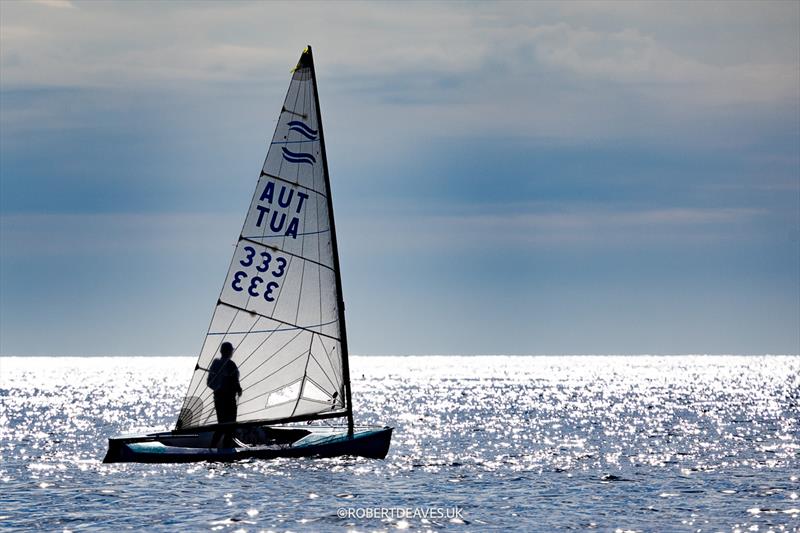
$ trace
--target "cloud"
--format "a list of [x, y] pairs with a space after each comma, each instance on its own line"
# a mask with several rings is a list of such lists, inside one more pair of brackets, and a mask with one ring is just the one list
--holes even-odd
[[[255, 3], [173, 3], [91, 2], [76, 4], [80, 9], [48, 10], [21, 2], [4, 4], [1, 38], [2, 91], [55, 87], [126, 92], [120, 106], [130, 106], [129, 94], [157, 90], [189, 98], [203, 93], [208, 100], [202, 106], [216, 105], [245, 86], [253, 95], [267, 87], [284, 87], [291, 66], [307, 41], [315, 46], [323, 100], [328, 116], [339, 112], [351, 128], [343, 134], [352, 137], [376, 123], [386, 124], [381, 138], [358, 139], [359, 146], [374, 144], [374, 151], [391, 144], [411, 144], [437, 138], [503, 135], [574, 142], [631, 139], [652, 143], [737, 147], [798, 121], [800, 86], [797, 28], [784, 22], [798, 14], [796, 5], [776, 3], [721, 8], [702, 4], [685, 4], [683, 10], [660, 4], [643, 8], [632, 3], [591, 3], [578, 8], [571, 3], [483, 4], [401, 4]], [[40, 108], [34, 113], [37, 124], [61, 124], [67, 109]], [[25, 123], [32, 110], [4, 105], [4, 119]]]
[[[620, 211], [595, 208], [573, 209], [507, 214], [472, 214], [416, 215], [411, 218], [392, 215], [367, 219], [351, 216], [344, 219], [343, 237], [351, 254], [348, 259], [393, 253], [397, 251], [435, 253], [447, 250], [491, 250], [504, 252], [555, 246], [580, 247], [593, 246], [650, 247], [737, 242], [741, 243], [754, 238], [753, 222], [767, 215], [763, 210], [748, 208], [668, 208]], [[201, 262], [226, 255], [241, 222], [240, 215], [184, 214], [13, 214], [0, 217], [2, 232], [2, 255], [7, 260], [28, 260], [55, 257], [86, 261], [93, 257], [144, 255], [156, 260], [159, 254], [175, 255], [182, 254], [204, 258]]]
[[[474, 83], [498, 64], [512, 73], [544, 76], [550, 68], [625, 84], [700, 84], [707, 87], [699, 96], [746, 101], [796, 96], [798, 52], [786, 54], [787, 44], [797, 43], [797, 32], [778, 23], [796, 12], [796, 5], [764, 4], [756, 9], [710, 9], [704, 4], [685, 4], [686, 9], [611, 3], [588, 3], [581, 9], [559, 4], [520, 4], [493, 6], [440, 4], [415, 4], [412, 9], [394, 4], [195, 4], [89, 3], [60, 16], [47, 16], [28, 5], [8, 5], [2, 22], [6, 86], [27, 84], [100, 86], [173, 81], [250, 79], [282, 65], [288, 69], [306, 41], [318, 42], [327, 60], [321, 71], [342, 78], [392, 78], [415, 75], [466, 76]], [[714, 33], [722, 43], [740, 50], [740, 36], [761, 28], [766, 18], [775, 31], [761, 34], [757, 45], [773, 52], [748, 58], [735, 54], [706, 53], [701, 43], [692, 51], [680, 48], [681, 41]], [[601, 15], [618, 17], [624, 27], [611, 27]], [[47, 5], [72, 6], [69, 2], [47, 1]], [[595, 21], [585, 17], [584, 12], [595, 13]], [[691, 24], [696, 18], [705, 21], [704, 25]], [[539, 66], [530, 61], [530, 49]], [[725, 31], [733, 24], [739, 31]], [[672, 95], [683, 89], [673, 86]]]
[[[548, 66], [569, 71], [581, 76], [605, 80], [622, 85], [637, 85], [639, 90], [664, 99], [678, 98], [685, 103], [721, 106], [747, 102], [789, 101], [797, 95], [799, 84], [796, 65], [771, 63], [755, 64], [716, 65], [678, 54], [654, 37], [635, 29], [626, 29], [616, 32], [601, 32], [562, 24], [532, 28], [530, 34], [537, 59]], [[661, 88], [654, 91], [654, 85]]]
[[238, 224], [242, 221], [242, 215], [184, 214], [35, 214], [0, 215], [0, 229], [2, 233], [2, 254], [5, 259], [28, 259], [48, 257], [70, 257], [82, 262], [97, 256], [131, 255], [144, 253], [154, 257], [162, 253], [175, 254], [183, 252], [206, 257], [218, 254], [226, 245], [234, 242]]
[[[676, 207], [620, 211], [589, 207], [585, 209], [568, 208], [561, 211], [531, 211], [527, 213], [501, 214], [482, 214], [417, 215], [412, 218], [385, 217], [358, 225], [358, 235], [362, 245], [373, 252], [398, 250], [432, 253], [448, 250], [477, 250], [483, 253], [490, 249], [495, 253], [556, 247], [576, 247], [586, 249], [612, 246], [623, 249], [678, 247], [754, 241], [760, 237], [752, 224], [767, 214], [763, 210], [751, 208], [696, 208]], [[393, 235], [392, 240], [386, 241], [386, 235]]]
[[[629, 312], [644, 316], [637, 290], [664, 287], [656, 301], [698, 274], [717, 288], [684, 298], [705, 319], [708, 302], [721, 302], [747, 285], [756, 298], [733, 309], [743, 323], [774, 324], [769, 308], [790, 324], [779, 333], [796, 347], [797, 222], [800, 42], [798, 2], [650, 2], [364, 3], [300, 2], [0, 2], [2, 220], [2, 278], [3, 332], [17, 335], [13, 350], [68, 350], [57, 333], [124, 324], [126, 352], [142, 351], [142, 329], [168, 343], [199, 336], [231, 252], [294, 62], [307, 42], [315, 48], [342, 254], [350, 297], [362, 298], [361, 326], [374, 333], [374, 349], [403, 352], [407, 340], [439, 346], [442, 323], [472, 309], [477, 289], [488, 312], [476, 331], [505, 330], [508, 316], [529, 330], [524, 294], [535, 284], [553, 287], [552, 301], [597, 313], [637, 271]], [[397, 312], [397, 332], [431, 327], [430, 335], [405, 335], [389, 348], [384, 336], [387, 313]], [[604, 285], [603, 271], [621, 266], [618, 284], [593, 295], [561, 288]], [[481, 332], [480, 339], [460, 338], [444, 350], [475, 350], [471, 341], [496, 342]], [[43, 311], [49, 313], [50, 336], [37, 336]], [[528, 337], [510, 334], [507, 341], [524, 352]], [[409, 320], [407, 309], [425, 302], [426, 312]], [[163, 316], [184, 320], [183, 338]], [[569, 328], [575, 318], [566, 312], [555, 329]], [[712, 341], [728, 345], [729, 332], [719, 330]], [[655, 332], [666, 322], [655, 318], [646, 324]], [[614, 350], [616, 338], [595, 349]], [[43, 283], [57, 274], [59, 284]]]
[[70, 0], [32, 0], [33, 3], [50, 7], [65, 9], [63, 8], [73, 9], [77, 6]]

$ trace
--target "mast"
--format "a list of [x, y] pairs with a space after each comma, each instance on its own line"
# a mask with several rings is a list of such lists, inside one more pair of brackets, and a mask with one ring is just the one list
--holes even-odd
[[341, 279], [337, 237], [336, 234], [334, 213], [323, 127], [318, 93], [316, 76], [311, 46], [309, 44], [306, 49], [307, 60], [310, 66], [314, 97], [318, 116], [318, 122], [320, 145], [325, 183], [327, 192], [327, 203], [329, 215], [333, 257], [336, 281], [337, 303], [339, 318], [341, 341], [342, 366], [344, 383], [348, 431], [349, 436], [353, 435], [354, 426], [349, 365], [349, 352], [347, 340], [345, 317], [345, 307]]

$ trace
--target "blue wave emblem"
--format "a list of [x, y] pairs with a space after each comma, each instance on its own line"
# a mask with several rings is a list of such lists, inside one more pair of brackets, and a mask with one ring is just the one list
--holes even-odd
[[307, 163], [312, 165], [317, 162], [315, 158], [311, 153], [300, 152], [296, 153], [289, 150], [285, 147], [282, 147], [283, 157], [287, 161], [295, 163]]
[[305, 137], [310, 140], [317, 140], [318, 131], [310, 128], [310, 127], [301, 121], [296, 120], [288, 122], [289, 132], [294, 131], [299, 133]]

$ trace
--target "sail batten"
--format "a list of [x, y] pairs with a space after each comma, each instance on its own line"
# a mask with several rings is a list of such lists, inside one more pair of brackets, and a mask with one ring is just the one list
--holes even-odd
[[[290, 329], [262, 330], [258, 330], [243, 332], [237, 332], [240, 334], [251, 334], [264, 332], [296, 330], [303, 330], [322, 335], [338, 342], [341, 339], [315, 331], [313, 328], [327, 326], [338, 322], [338, 318], [325, 323], [313, 325], [302, 325], [281, 321], [269, 316], [263, 315], [255, 311], [239, 307], [221, 300], [217, 305], [223, 305], [241, 312], [259, 316], [259, 317], [273, 321]], [[206, 335], [232, 335], [236, 333], [231, 331], [219, 332], [213, 332], [209, 331]]]
[[303, 53], [293, 74], [241, 232], [196, 365], [177, 425], [178, 429], [213, 425], [217, 423], [213, 390], [207, 385], [208, 369], [225, 341], [234, 345], [233, 362], [237, 365], [242, 391], [236, 423], [267, 422], [347, 416], [351, 419], [347, 356], [338, 261], [322, 128], [310, 49]]
[[[316, 264], [324, 268], [332, 269], [333, 267], [326, 265], [305, 257], [285, 251], [286, 250], [281, 250], [282, 253], [289, 255], [300, 260], [311, 262]], [[240, 239], [255, 244], [264, 244], [247, 237], [241, 236]], [[271, 246], [265, 245], [269, 248]], [[273, 247], [276, 251], [278, 249]]]
[[[326, 198], [325, 193], [314, 189], [310, 187], [288, 180], [279, 176], [271, 175], [266, 173], [262, 171], [261, 177], [268, 177], [275, 180], [281, 181], [290, 185], [297, 187], [299, 187], [312, 192]], [[306, 141], [298, 141], [301, 142], [308, 142]]]

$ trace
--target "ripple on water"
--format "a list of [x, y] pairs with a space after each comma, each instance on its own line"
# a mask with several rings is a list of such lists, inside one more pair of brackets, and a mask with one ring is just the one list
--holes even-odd
[[[142, 465], [102, 465], [108, 435], [173, 425], [194, 360], [187, 358], [0, 358], [0, 519], [5, 526], [22, 529], [130, 528], [240, 530], [420, 530], [551, 529], [651, 530], [694, 529], [787, 530], [800, 528], [798, 406], [800, 402], [800, 357], [650, 357], [354, 357], [352, 362], [354, 395], [358, 422], [397, 426], [387, 461], [352, 459], [245, 461], [236, 464]], [[339, 518], [338, 510], [395, 509], [395, 515], [375, 518]], [[397, 510], [462, 509], [463, 516], [398, 515]]]

